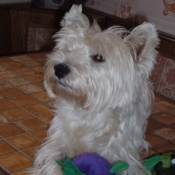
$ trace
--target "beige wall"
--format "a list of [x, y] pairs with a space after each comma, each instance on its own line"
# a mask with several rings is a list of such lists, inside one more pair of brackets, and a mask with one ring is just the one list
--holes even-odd
[[170, 34], [175, 35], [175, 0], [89, 0], [86, 4], [86, 6], [109, 14], [129, 20], [135, 21], [141, 23], [145, 21], [147, 21], [155, 24], [155, 26], [161, 31]]

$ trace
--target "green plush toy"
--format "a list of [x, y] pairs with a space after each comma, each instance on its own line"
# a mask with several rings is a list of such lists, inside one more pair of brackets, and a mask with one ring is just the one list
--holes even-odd
[[147, 170], [148, 170], [152, 172], [152, 175], [175, 175], [175, 153], [165, 153], [167, 154], [163, 154], [159, 156], [155, 156], [151, 158], [146, 160], [144, 163], [145, 166]]

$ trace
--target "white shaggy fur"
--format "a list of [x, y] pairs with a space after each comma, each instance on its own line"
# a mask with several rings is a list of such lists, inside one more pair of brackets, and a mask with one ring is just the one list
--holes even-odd
[[[82, 7], [74, 5], [61, 22], [62, 28], [55, 36], [56, 40], [56, 46], [54, 50], [48, 57], [45, 73], [45, 80], [44, 84], [49, 96], [54, 99], [55, 115], [48, 132], [47, 139], [38, 152], [33, 166], [31, 170], [31, 175], [62, 175], [60, 167], [56, 164], [55, 160], [63, 161], [68, 157], [73, 158], [83, 153], [90, 152], [96, 153], [102, 156], [112, 163], [119, 161], [125, 161], [130, 165], [129, 169], [122, 172], [121, 175], [145, 175], [145, 169], [142, 164], [140, 154], [144, 149], [148, 150], [149, 145], [144, 139], [148, 116], [150, 115], [153, 96], [152, 87], [149, 81], [149, 76], [154, 65], [156, 54], [155, 48], [159, 42], [155, 27], [151, 24], [145, 23], [137, 27], [130, 32], [119, 26], [112, 27], [102, 32], [96, 21], [91, 27], [87, 17], [82, 12]], [[62, 63], [66, 64], [70, 68], [70, 73], [64, 77], [59, 79], [55, 74], [54, 70], [54, 66]], [[106, 60], [102, 62], [94, 61], [93, 55], [101, 55]]]

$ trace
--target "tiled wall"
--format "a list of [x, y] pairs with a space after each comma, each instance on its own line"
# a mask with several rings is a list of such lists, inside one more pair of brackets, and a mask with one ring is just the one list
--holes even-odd
[[33, 0], [0, 0], [0, 4], [7, 4], [14, 3], [18, 3], [31, 2]]
[[173, 0], [89, 0], [86, 4], [86, 6], [106, 13], [119, 17], [129, 20], [141, 23], [145, 21], [148, 21], [154, 23], [158, 29], [159, 30], [166, 33], [170, 34], [175, 35], [175, 1]]

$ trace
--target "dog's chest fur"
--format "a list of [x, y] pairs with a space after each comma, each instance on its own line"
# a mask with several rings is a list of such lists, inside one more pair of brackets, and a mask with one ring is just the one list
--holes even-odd
[[[54, 135], [60, 135], [59, 140], [64, 146], [63, 150], [68, 150], [66, 154], [67, 155], [63, 155], [63, 160], [65, 156], [66, 157], [76, 157], [76, 156], [86, 152], [95, 152], [103, 156], [104, 156], [112, 162], [113, 160], [115, 161], [121, 155], [117, 154], [122, 148], [125, 149], [126, 142], [132, 142], [131, 140], [135, 137], [141, 137], [135, 133], [134, 124], [138, 125], [137, 124], [138, 121], [135, 114], [135, 121], [132, 116], [131, 118], [125, 117], [128, 116], [127, 112], [131, 113], [133, 107], [129, 110], [125, 111], [120, 109], [110, 110], [99, 112], [90, 112], [74, 106], [70, 104], [63, 100], [62, 100], [56, 105], [60, 107], [56, 110], [56, 115], [53, 121], [52, 121], [49, 133], [50, 137]], [[133, 145], [129, 148], [127, 144], [128, 149], [132, 149]], [[128, 126], [132, 124], [132, 126]]]

